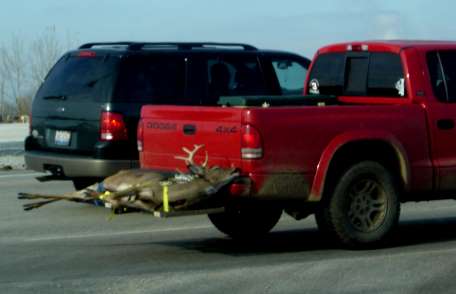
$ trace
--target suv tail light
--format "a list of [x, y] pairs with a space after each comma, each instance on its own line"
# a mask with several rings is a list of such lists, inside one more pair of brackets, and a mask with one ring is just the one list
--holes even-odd
[[141, 119], [138, 123], [137, 132], [137, 148], [139, 152], [142, 152], [143, 150], [143, 123]]
[[78, 54], [79, 57], [96, 57], [96, 52], [92, 51], [80, 51]]
[[126, 126], [122, 115], [118, 113], [106, 112], [102, 112], [100, 119], [100, 140], [104, 141], [128, 140], [128, 134]]
[[242, 159], [257, 159], [262, 158], [263, 154], [263, 150], [261, 137], [259, 132], [253, 126], [249, 125], [243, 125], [241, 132], [241, 155]]

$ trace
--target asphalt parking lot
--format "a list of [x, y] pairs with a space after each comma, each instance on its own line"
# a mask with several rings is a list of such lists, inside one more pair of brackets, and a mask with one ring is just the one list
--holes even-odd
[[158, 219], [146, 214], [131, 214], [112, 217], [108, 209], [72, 203], [57, 203], [29, 212], [22, 211], [21, 201], [16, 199], [17, 192], [63, 193], [72, 189], [70, 182], [37, 183], [29, 171], [0, 172], [0, 287], [2, 293], [244, 293], [454, 293], [456, 289], [454, 274], [456, 267], [456, 201], [439, 201], [424, 203], [409, 203], [404, 205], [399, 230], [389, 248], [360, 251], [344, 250], [324, 239], [319, 233], [312, 217], [299, 222], [284, 216], [279, 224], [267, 238], [248, 243], [236, 242], [219, 233], [204, 216]]

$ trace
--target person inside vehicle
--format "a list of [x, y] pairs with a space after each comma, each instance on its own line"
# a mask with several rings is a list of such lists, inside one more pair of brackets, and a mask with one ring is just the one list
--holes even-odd
[[226, 64], [222, 63], [216, 63], [211, 67], [210, 72], [209, 96], [211, 104], [216, 104], [220, 96], [224, 96], [229, 95], [230, 89], [229, 90], [230, 77], [230, 73], [228, 68]]

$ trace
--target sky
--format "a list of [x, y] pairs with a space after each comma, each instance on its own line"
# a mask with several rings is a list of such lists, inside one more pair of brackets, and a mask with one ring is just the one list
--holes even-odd
[[13, 35], [29, 40], [41, 33], [47, 28], [54, 27], [60, 37], [73, 40], [73, 47], [81, 43], [99, 41], [199, 41], [244, 42], [266, 49], [283, 49], [309, 57], [321, 46], [334, 42], [371, 39], [456, 39], [455, 11], [456, 1], [444, 0], [425, 1], [421, 0], [346, 0], [342, 1], [330, 0], [281, 0], [277, 1], [239, 0], [220, 1], [216, 0], [130, 0], [126, 1], [114, 0], [2, 0], [3, 4], [0, 13], [0, 44], [10, 41]]

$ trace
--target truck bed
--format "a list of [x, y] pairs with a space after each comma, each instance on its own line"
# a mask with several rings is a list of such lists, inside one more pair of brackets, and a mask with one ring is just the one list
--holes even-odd
[[[141, 117], [144, 130], [141, 157], [141, 167], [157, 170], [170, 171], [185, 167], [185, 163], [174, 157], [183, 153], [182, 147], [191, 148], [195, 145], [203, 144], [209, 158], [208, 166], [236, 167], [253, 182], [251, 194], [267, 197], [281, 197], [293, 199], [308, 199], [317, 170], [325, 155], [325, 150], [343, 143], [345, 139], [357, 136], [374, 140], [383, 140], [387, 138], [397, 143], [404, 151], [415, 174], [412, 178], [417, 182], [412, 185], [418, 189], [428, 185], [430, 181], [420, 182], [421, 178], [427, 178], [432, 171], [427, 164], [429, 152], [428, 140], [424, 110], [416, 104], [396, 105], [320, 105], [261, 107], [257, 106], [235, 107], [143, 106]], [[262, 157], [254, 159], [242, 158], [241, 153], [242, 128], [248, 124], [260, 132]], [[202, 151], [195, 158], [201, 162], [205, 156]]]

